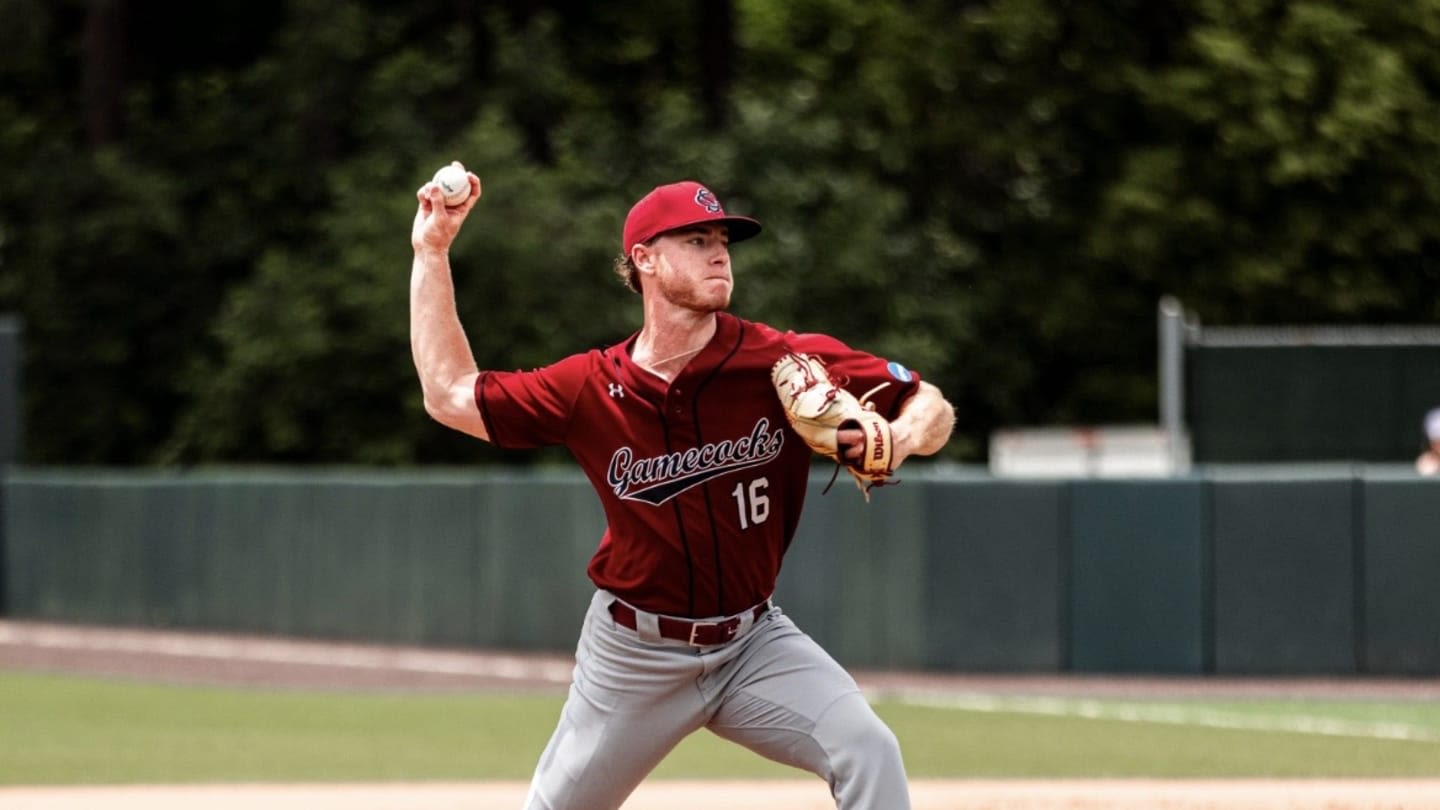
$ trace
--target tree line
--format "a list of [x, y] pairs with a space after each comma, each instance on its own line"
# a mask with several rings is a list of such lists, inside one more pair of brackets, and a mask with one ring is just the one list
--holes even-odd
[[1155, 421], [1155, 305], [1173, 294], [1208, 323], [1437, 323], [1440, 310], [1440, 0], [1379, 4], [1340, 0], [1115, 2], [852, 0], [639, 2], [234, 0], [176, 6], [139, 0], [0, 0], [0, 310], [24, 318], [26, 461], [48, 464], [344, 463], [395, 464], [522, 460], [433, 426], [423, 415], [407, 344], [408, 238], [417, 189], [440, 164], [457, 158], [481, 175], [486, 193], [453, 251], [461, 313], [482, 368], [527, 368], [623, 339], [639, 326], [638, 301], [610, 272], [627, 206], [655, 184], [688, 177], [711, 185], [730, 209], [764, 221], [764, 237], [735, 247], [735, 313], [786, 329], [827, 332], [916, 369], [955, 401], [960, 424], [949, 458], [980, 461], [996, 426]]

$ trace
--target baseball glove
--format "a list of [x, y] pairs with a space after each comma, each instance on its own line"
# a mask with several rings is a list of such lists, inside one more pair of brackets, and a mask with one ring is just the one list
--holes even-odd
[[[892, 472], [893, 438], [889, 422], [877, 413], [868, 398], [889, 383], [882, 384], [858, 399], [840, 386], [844, 381], [833, 381], [821, 359], [804, 354], [788, 353], [772, 366], [772, 381], [792, 428], [812, 450], [831, 459], [844, 468], [855, 478], [857, 486], [869, 501], [870, 489], [888, 483]], [[839, 443], [838, 430], [857, 427], [863, 434], [863, 454], [859, 460], [847, 459], [844, 454], [846, 448]]]

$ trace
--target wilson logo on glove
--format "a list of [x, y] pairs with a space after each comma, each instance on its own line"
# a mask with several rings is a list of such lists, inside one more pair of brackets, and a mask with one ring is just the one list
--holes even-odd
[[871, 439], [873, 449], [870, 454], [871, 462], [880, 462], [889, 458], [889, 432], [879, 424], [872, 423], [871, 428], [872, 432]]

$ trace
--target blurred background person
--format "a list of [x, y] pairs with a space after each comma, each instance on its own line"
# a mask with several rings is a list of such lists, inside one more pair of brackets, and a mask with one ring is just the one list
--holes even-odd
[[1416, 471], [1423, 475], [1434, 475], [1440, 472], [1440, 406], [1428, 411], [1424, 421], [1424, 429], [1428, 444], [1427, 448], [1416, 460]]

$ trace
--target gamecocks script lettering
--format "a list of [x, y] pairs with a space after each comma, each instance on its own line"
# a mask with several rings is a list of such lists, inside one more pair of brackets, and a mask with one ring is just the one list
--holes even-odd
[[771, 430], [769, 420], [761, 418], [749, 435], [738, 439], [728, 439], [677, 452], [637, 460], [630, 446], [619, 447], [612, 456], [607, 473], [608, 483], [619, 498], [658, 505], [703, 482], [731, 471], [752, 467], [771, 461], [780, 454], [784, 440], [784, 430]]

